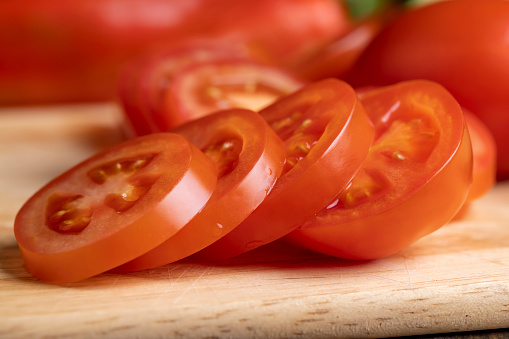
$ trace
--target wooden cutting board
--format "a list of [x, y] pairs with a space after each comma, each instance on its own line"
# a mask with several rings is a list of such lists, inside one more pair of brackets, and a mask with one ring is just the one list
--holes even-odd
[[237, 338], [263, 338], [384, 337], [509, 327], [509, 187], [509, 183], [499, 184], [486, 196], [472, 204], [462, 219], [453, 222], [394, 256], [370, 262], [354, 262], [327, 257], [279, 244], [259, 249], [223, 264], [176, 263], [155, 269], [122, 275], [108, 273], [79, 282], [61, 285], [48, 285], [33, 278], [25, 271], [12, 231], [15, 214], [27, 198], [54, 176], [95, 152], [122, 139], [120, 110], [114, 103], [0, 110], [0, 338], [100, 336], [110, 338], [150, 337]]

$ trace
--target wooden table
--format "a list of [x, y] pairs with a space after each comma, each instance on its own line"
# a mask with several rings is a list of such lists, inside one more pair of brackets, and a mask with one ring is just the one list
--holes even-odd
[[354, 262], [332, 258], [294, 248], [280, 243], [262, 248], [222, 264], [208, 265], [189, 262], [181, 262], [141, 272], [122, 274], [107, 273], [79, 282], [61, 285], [49, 285], [32, 278], [24, 269], [12, 231], [14, 216], [26, 199], [51, 178], [89, 155], [122, 139], [120, 110], [114, 103], [0, 110], [0, 338], [99, 336], [109, 338], [157, 337], [234, 338], [262, 338], [387, 337], [504, 328], [509, 326], [509, 183], [498, 184], [488, 195], [473, 203], [462, 219], [456, 220], [396, 255], [371, 262]]

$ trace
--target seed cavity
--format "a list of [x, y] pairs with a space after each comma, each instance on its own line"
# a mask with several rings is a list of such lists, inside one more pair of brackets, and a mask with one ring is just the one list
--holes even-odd
[[90, 223], [92, 214], [92, 210], [83, 195], [67, 195], [55, 194], [50, 196], [46, 207], [46, 226], [56, 232], [63, 234], [76, 234], [82, 232]]
[[226, 139], [209, 145], [202, 150], [211, 160], [215, 163], [218, 170], [218, 176], [221, 177], [229, 173], [235, 169], [237, 165], [239, 160], [239, 156], [242, 150], [242, 141], [238, 139], [233, 138], [231, 139]]
[[148, 156], [141, 158], [122, 160], [102, 165], [98, 167], [91, 169], [87, 174], [90, 179], [97, 184], [104, 184], [109, 178], [113, 177], [122, 173], [127, 175], [131, 175], [146, 166], [154, 157], [154, 155], [148, 155]]

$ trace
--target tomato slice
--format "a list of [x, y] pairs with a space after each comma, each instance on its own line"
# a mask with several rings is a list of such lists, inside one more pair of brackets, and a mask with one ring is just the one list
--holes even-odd
[[420, 238], [436, 230], [451, 220], [464, 203], [472, 180], [472, 155], [471, 144], [461, 108], [454, 98], [440, 85], [427, 81], [415, 80], [377, 89], [365, 94], [361, 100], [376, 129], [375, 141], [362, 167], [348, 187], [337, 196], [329, 205], [287, 237], [290, 241], [325, 254], [350, 259], [374, 259], [390, 255], [410, 245]]
[[198, 213], [211, 196], [217, 182], [217, 172], [213, 163], [197, 148], [180, 135], [165, 133], [132, 139], [103, 151], [84, 161], [51, 181], [27, 201], [16, 216], [14, 230], [27, 270], [35, 277], [48, 282], [70, 282], [90, 277], [115, 267], [137, 257], [155, 247], [174, 234]]
[[184, 136], [199, 148], [215, 162], [218, 169], [218, 182], [215, 190], [207, 205], [188, 224], [156, 248], [119, 268], [121, 270], [137, 270], [159, 266], [184, 258], [204, 248], [228, 233], [247, 217], [267, 196], [283, 169], [285, 158], [285, 149], [282, 141], [259, 114], [248, 110], [237, 109], [218, 112], [183, 125], [172, 131]]
[[373, 138], [374, 130], [357, 98], [356, 93], [347, 83], [333, 79], [329, 79], [307, 85], [300, 90], [275, 102], [260, 113], [285, 143], [286, 149], [286, 163], [281, 176], [277, 181], [273, 189], [259, 207], [231, 232], [197, 254], [196, 258], [203, 260], [218, 260], [228, 258], [248, 251], [282, 237], [299, 226], [328, 204], [348, 183], [359, 168], [368, 152]]
[[279, 68], [260, 63], [253, 60], [231, 58], [224, 60], [212, 60], [193, 64], [177, 72], [164, 95], [164, 102], [161, 108], [161, 113], [165, 115], [166, 125], [173, 126], [195, 119], [219, 110], [235, 108], [244, 108], [255, 111], [259, 111], [272, 103], [281, 96], [292, 93], [304, 84], [288, 73]]
[[473, 155], [473, 179], [466, 202], [470, 202], [484, 196], [496, 184], [496, 174], [497, 168], [496, 157], [496, 142], [491, 132], [485, 124], [479, 118], [469, 111], [463, 108], [464, 117], [469, 131], [472, 145]]
[[236, 57], [241, 58], [255, 57], [243, 44], [235, 44], [231, 41], [225, 42], [216, 39], [212, 41], [204, 39], [198, 39], [169, 48], [155, 49], [125, 64], [121, 72], [118, 90], [120, 102], [123, 107], [128, 123], [131, 128], [131, 134], [142, 135], [157, 132], [166, 132], [171, 126], [167, 122], [167, 117], [160, 111], [164, 98], [164, 94], [176, 73], [181, 69], [191, 64], [208, 60]]

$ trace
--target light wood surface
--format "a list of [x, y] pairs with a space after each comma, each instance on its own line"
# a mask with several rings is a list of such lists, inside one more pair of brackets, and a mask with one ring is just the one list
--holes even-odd
[[140, 272], [125, 274], [106, 273], [80, 282], [62, 285], [48, 285], [33, 278], [25, 271], [12, 231], [15, 214], [27, 198], [50, 179], [77, 162], [122, 138], [120, 111], [115, 104], [101, 104], [0, 110], [0, 338], [53, 337], [158, 338], [162, 337], [223, 338], [268, 338], [384, 337], [502, 328], [509, 327], [509, 191], [509, 183], [499, 184], [486, 196], [472, 204], [462, 219], [453, 222], [394, 256], [370, 262], [351, 262], [303, 251], [280, 243], [262, 248], [225, 263], [210, 265], [188, 262], [182, 262]]

